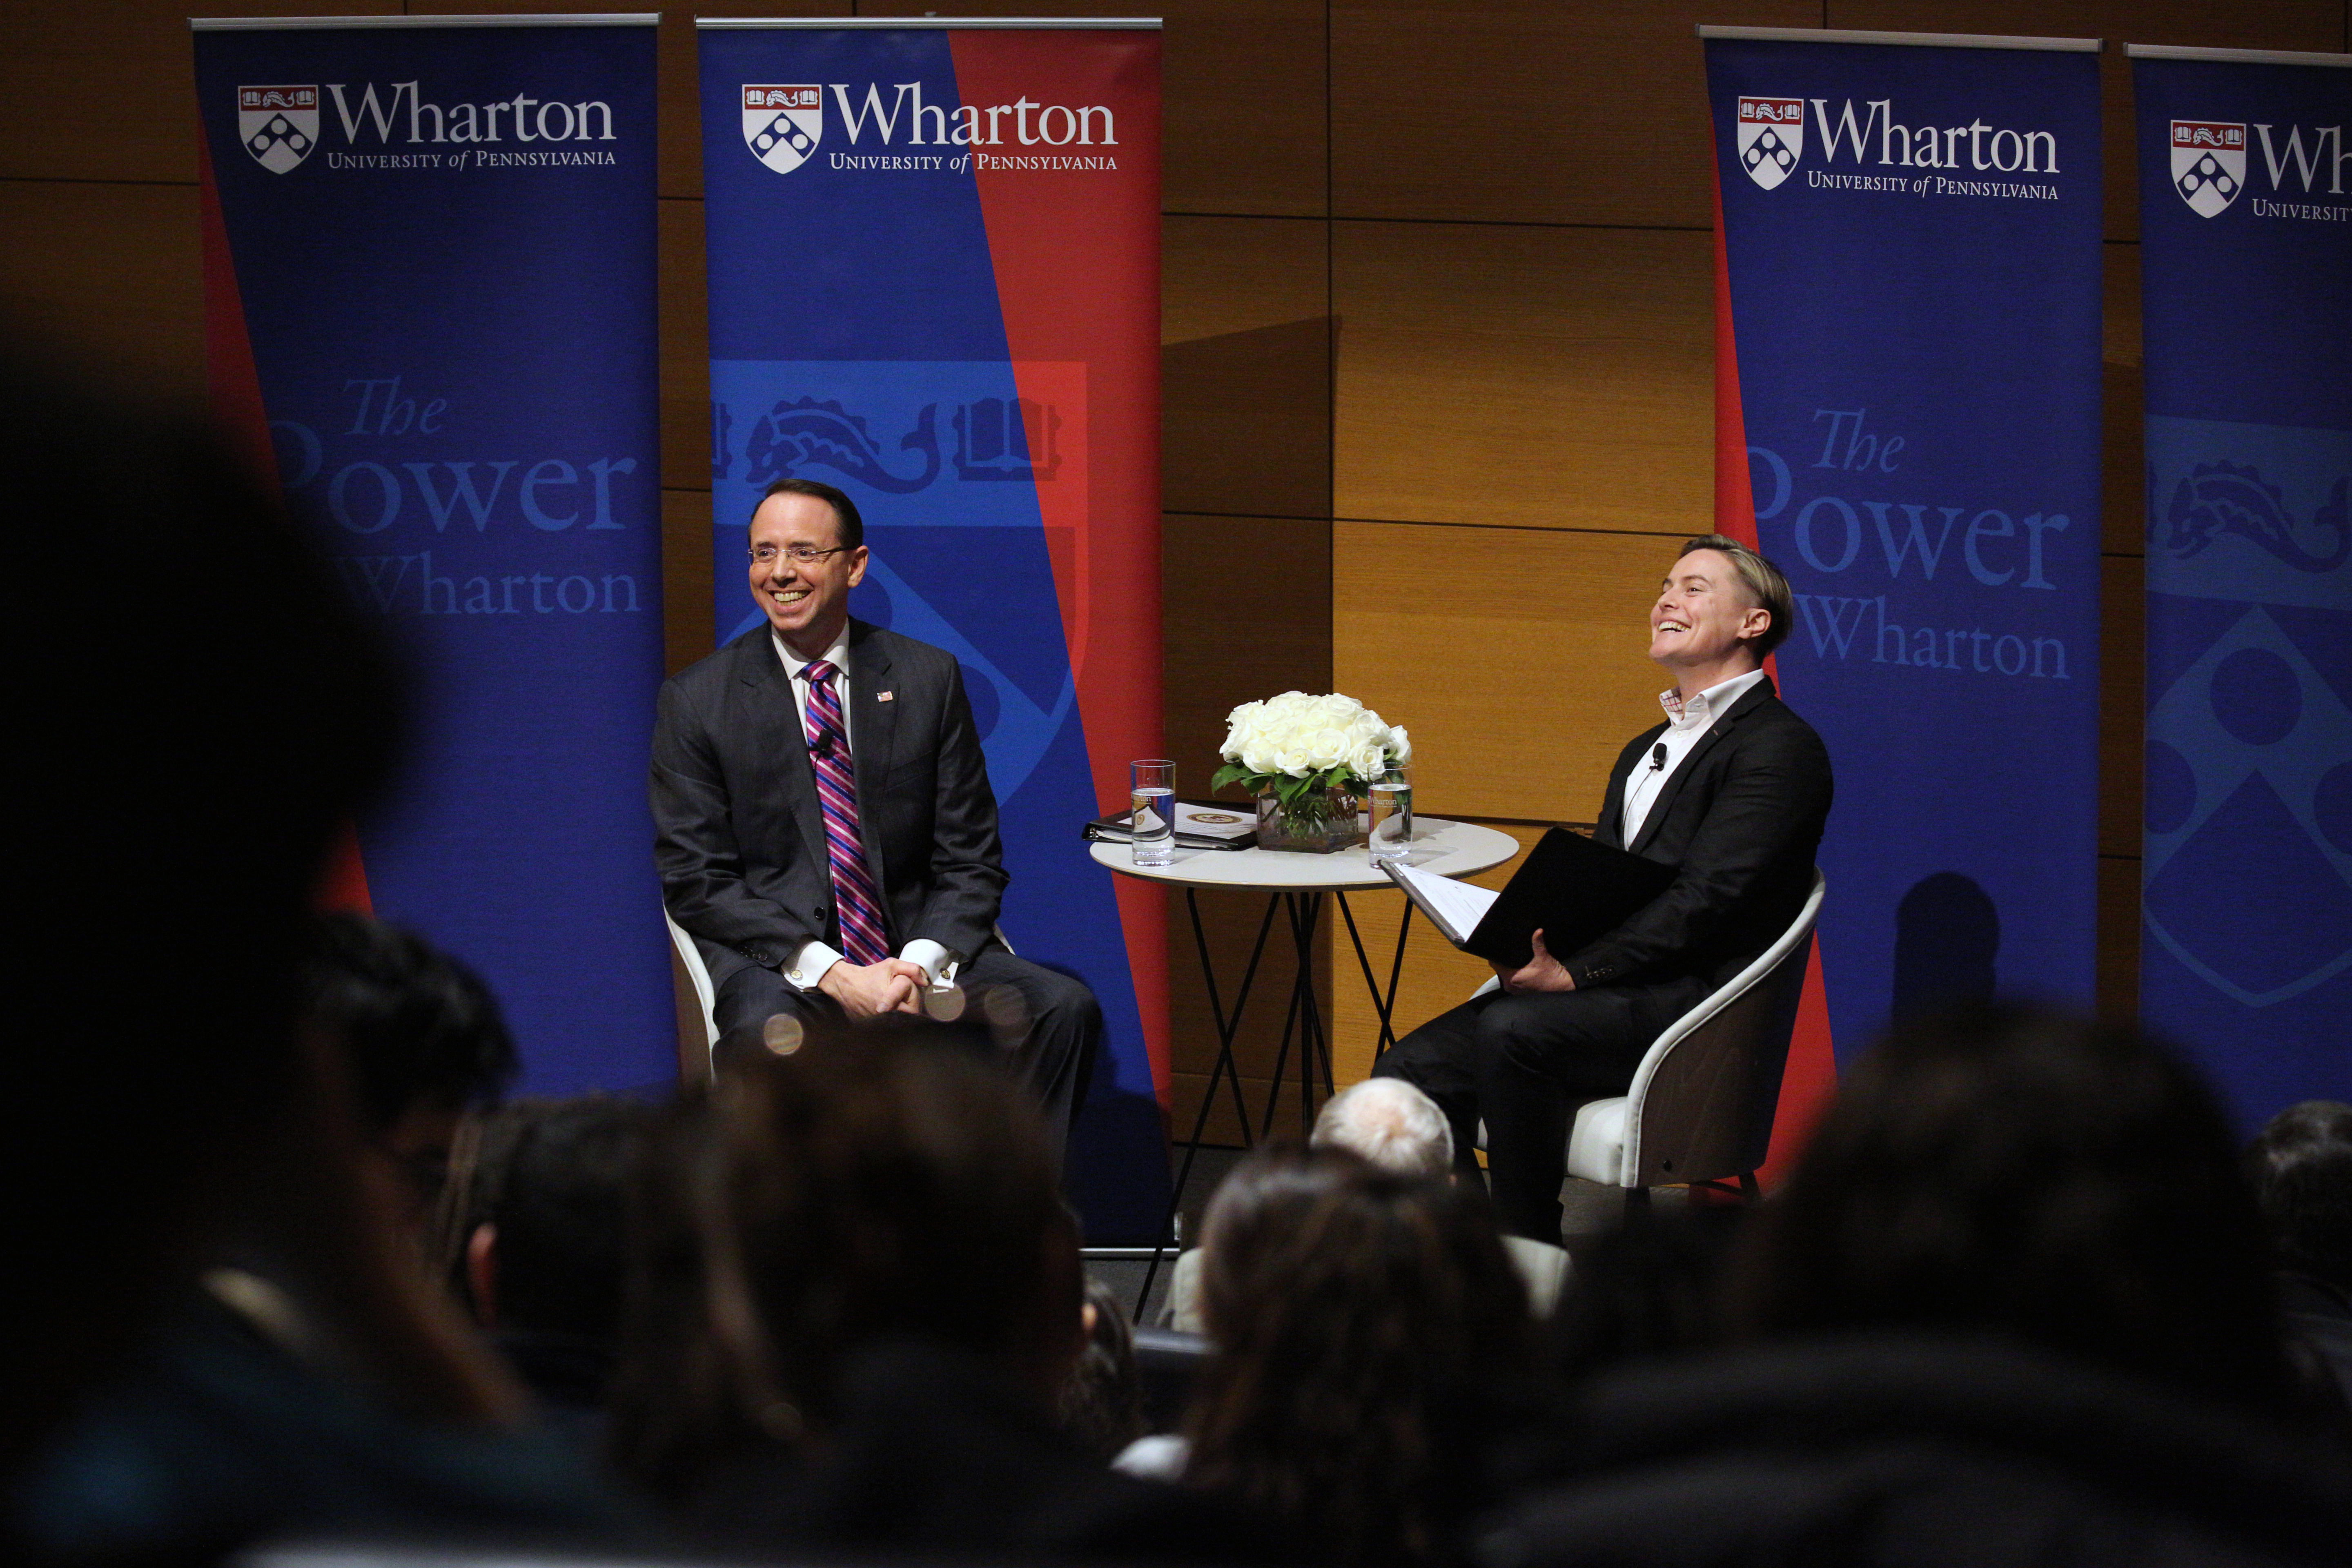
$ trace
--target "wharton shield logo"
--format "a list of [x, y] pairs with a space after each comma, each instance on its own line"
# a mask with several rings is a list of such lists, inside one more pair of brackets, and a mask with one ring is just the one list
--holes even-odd
[[2177, 120], [2170, 121], [2170, 169], [2175, 190], [2194, 213], [2211, 218], [2228, 208], [2243, 188], [2247, 159], [2247, 125], [2242, 122], [2211, 122]]
[[1738, 105], [1737, 152], [1743, 169], [1762, 189], [1776, 188], [1791, 172], [1803, 153], [1804, 101], [1800, 98], [1742, 97]]
[[300, 164], [317, 144], [320, 113], [320, 89], [314, 85], [240, 87], [238, 92], [239, 136], [247, 151], [266, 169], [275, 174], [286, 174]]
[[788, 174], [801, 165], [814, 151], [823, 134], [822, 94], [819, 85], [745, 85], [741, 88], [743, 138], [761, 163], [778, 174]]

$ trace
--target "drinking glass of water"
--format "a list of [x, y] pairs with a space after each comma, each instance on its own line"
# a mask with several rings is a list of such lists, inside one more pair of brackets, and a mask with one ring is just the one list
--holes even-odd
[[1368, 791], [1369, 834], [1368, 853], [1374, 861], [1404, 861], [1411, 853], [1412, 803], [1409, 775], [1402, 770], [1393, 770], [1385, 777], [1370, 784]]
[[1174, 762], [1167, 759], [1149, 759], [1131, 762], [1131, 856], [1134, 866], [1164, 867], [1172, 864], [1174, 843]]

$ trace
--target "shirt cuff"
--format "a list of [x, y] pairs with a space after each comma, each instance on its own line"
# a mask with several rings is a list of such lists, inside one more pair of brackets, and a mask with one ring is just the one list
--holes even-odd
[[924, 971], [929, 984], [936, 989], [941, 983], [941, 972], [957, 955], [942, 944], [931, 939], [917, 938], [906, 943], [899, 956], [906, 962], [915, 964]]
[[813, 941], [803, 945], [785, 966], [782, 973], [784, 979], [798, 989], [804, 991], [815, 989], [825, 973], [835, 963], [845, 962], [844, 955], [822, 942]]

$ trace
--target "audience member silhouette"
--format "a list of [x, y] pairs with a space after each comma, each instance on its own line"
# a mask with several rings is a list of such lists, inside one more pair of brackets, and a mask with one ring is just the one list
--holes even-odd
[[2130, 1030], [2025, 1009], [1985, 1007], [1906, 1024], [1854, 1067], [1790, 1177], [1743, 1242], [1727, 1281], [1732, 1349], [1627, 1365], [1574, 1391], [1562, 1415], [1565, 1479], [1515, 1508], [1481, 1542], [1492, 1568], [1610, 1563], [2252, 1563], [2338, 1562], [2352, 1533], [2352, 1469], [2326, 1430], [2300, 1418], [2252, 1205], [2226, 1123], [2202, 1084], [2172, 1056]]
[[552, 1413], [590, 1426], [601, 1412], [617, 1354], [626, 1269], [626, 1195], [655, 1110], [639, 1100], [602, 1094], [556, 1100], [523, 1100], [508, 1109], [514, 1128], [496, 1169], [486, 1173], [478, 1215], [466, 1244], [467, 1299], [497, 1349]]
[[[1378, 1167], [1403, 1174], [1446, 1180], [1457, 1171], [1453, 1130], [1439, 1105], [1417, 1086], [1403, 1079], [1377, 1077], [1364, 1079], [1331, 1096], [1317, 1114], [1308, 1146], [1339, 1149], [1359, 1155]], [[1570, 1269], [1570, 1256], [1561, 1246], [1505, 1233], [1502, 1241], [1528, 1291], [1530, 1310], [1538, 1317], [1549, 1317], [1559, 1301]], [[1200, 1304], [1201, 1251], [1196, 1247], [1179, 1256], [1170, 1284], [1164, 1322], [1179, 1331], [1199, 1334], [1205, 1325]]]
[[1211, 1349], [1185, 1427], [1184, 1486], [1232, 1496], [1291, 1524], [1319, 1561], [1349, 1563], [1429, 1562], [1446, 1555], [1457, 1521], [1481, 1500], [1478, 1459], [1490, 1425], [1530, 1374], [1534, 1330], [1519, 1278], [1506, 1254], [1483, 1194], [1443, 1179], [1396, 1174], [1339, 1150], [1254, 1155], [1222, 1185], [1204, 1221], [1202, 1294]]
[[2306, 1101], [2282, 1111], [2267, 1124], [2248, 1151], [2247, 1167], [2279, 1266], [2278, 1283], [2294, 1348], [2319, 1373], [2332, 1379], [2347, 1404], [2352, 1404], [2352, 1105], [2333, 1101]]
[[1106, 1464], [1147, 1431], [1141, 1380], [1132, 1327], [1118, 1292], [1103, 1281], [1090, 1278], [1087, 1280], [1083, 1320], [1086, 1345], [1062, 1391], [1058, 1407], [1059, 1425], [1083, 1449]]
[[[25, 1265], [9, 1294], [17, 1329], [0, 1344], [0, 1477], [9, 1476], [140, 1335], [261, 1128], [282, 1114], [306, 1075], [291, 1026], [304, 920], [332, 835], [388, 772], [399, 703], [388, 662], [288, 522], [194, 420], [116, 400], [12, 353], [0, 353], [0, 464], [8, 474], [5, 629], [16, 752], [5, 777], [15, 836], [5, 876], [24, 923], [10, 942], [10, 1030], [36, 1047], [13, 1053], [9, 1092], [0, 1099], [0, 1149], [14, 1202], [0, 1206], [0, 1255]], [[127, 916], [144, 939], [122, 945]]]
[[11, 1028], [39, 1047], [18, 1053], [0, 1122], [12, 1202], [0, 1206], [0, 1254], [13, 1259], [14, 1331], [0, 1339], [0, 1555], [205, 1559], [269, 1533], [524, 1531], [617, 1520], [582, 1466], [513, 1428], [522, 1399], [418, 1268], [394, 1220], [399, 1194], [364, 1150], [348, 1061], [299, 1018], [312, 902], [334, 847], [392, 766], [402, 700], [390, 659], [295, 526], [199, 426], [83, 391], [49, 374], [0, 363], [0, 458], [11, 477], [7, 632], [21, 718], [6, 788], [20, 831], [8, 863], [13, 907], [38, 913], [12, 944]]
[[613, 1403], [613, 1453], [619, 1467], [666, 1505], [688, 1538], [714, 1550], [763, 1553], [873, 1551], [1203, 1560], [1251, 1555], [1247, 1534], [1202, 1501], [1108, 1472], [1054, 1425], [1057, 1399], [1082, 1347], [1082, 1288], [1076, 1234], [1038, 1113], [1006, 1076], [930, 1025], [883, 1019], [860, 1027], [812, 1026], [792, 1054], [735, 1063], [704, 1100], [674, 1115], [656, 1137], [637, 1212], [632, 1313]]
[[304, 972], [304, 1021], [345, 1053], [367, 1149], [390, 1165], [408, 1227], [422, 1231], [447, 1177], [451, 1143], [467, 1110], [495, 1101], [517, 1072], [517, 1055], [495, 997], [472, 970], [415, 934], [356, 912], [338, 910], [318, 916]]

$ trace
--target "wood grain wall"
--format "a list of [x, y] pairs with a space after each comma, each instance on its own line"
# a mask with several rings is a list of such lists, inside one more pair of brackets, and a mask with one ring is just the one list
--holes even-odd
[[[1646, 715], [1658, 679], [1640, 654], [1647, 585], [1677, 539], [1709, 526], [1712, 359], [1710, 198], [1698, 23], [2095, 36], [2114, 40], [2308, 50], [2352, 48], [2348, 0], [1171, 0], [1167, 18], [1163, 335], [1167, 741], [1200, 785], [1232, 704], [1293, 686], [1352, 691], [1416, 733], [1423, 808], [1516, 829], [1593, 816], [1608, 758]], [[201, 383], [201, 328], [186, 0], [12, 0], [0, 72], [0, 313], [163, 395], [193, 395]], [[2101, 1004], [2127, 1010], [2137, 982], [2140, 617], [2137, 278], [2128, 71], [2116, 50], [2105, 57], [2108, 160]], [[668, 14], [661, 28], [663, 457], [669, 655], [675, 667], [707, 648], [705, 328], [691, 15], [1100, 14], [1099, 1], [821, 5], [806, 0], [711, 0]], [[1180, 907], [1176, 931], [1178, 1114], [1188, 1124], [1214, 1047]], [[271, 0], [242, 9], [275, 14], [576, 10], [582, 0]], [[1480, 966], [1423, 941], [1409, 961], [1400, 1015], [1413, 1021], [1467, 993]], [[1344, 944], [1323, 992], [1338, 1010], [1341, 1082], [1369, 1062], [1372, 1018]], [[1235, 960], [1254, 924], [1245, 900], [1208, 907], [1221, 956]], [[1393, 900], [1357, 900], [1367, 940], [1384, 951], [1395, 930]], [[1271, 1065], [1261, 1037], [1245, 1054], [1254, 1089]]]

